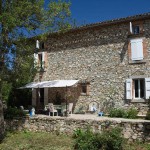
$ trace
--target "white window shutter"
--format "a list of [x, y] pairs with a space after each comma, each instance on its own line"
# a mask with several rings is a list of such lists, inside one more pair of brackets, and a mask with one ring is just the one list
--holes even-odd
[[126, 79], [126, 99], [132, 99], [132, 79]]
[[34, 67], [37, 67], [38, 65], [38, 54], [36, 53], [34, 53]]
[[143, 39], [134, 39], [132, 40], [131, 41], [131, 59], [134, 60], [142, 60], [143, 58]]
[[130, 22], [130, 32], [132, 35], [133, 30], [132, 32], [132, 22]]
[[145, 78], [145, 98], [148, 99], [150, 98], [150, 78]]
[[40, 44], [38, 40], [36, 40], [36, 48], [39, 49], [40, 48]]

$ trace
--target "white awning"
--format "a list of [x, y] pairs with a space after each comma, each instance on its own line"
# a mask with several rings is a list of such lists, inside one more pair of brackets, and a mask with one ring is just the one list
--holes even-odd
[[65, 86], [69, 87], [74, 85], [80, 80], [52, 80], [54, 81], [49, 81], [37, 82], [33, 82], [29, 83], [24, 86], [19, 88], [19, 89], [32, 88], [42, 88], [49, 87], [47, 88], [58, 87], [67, 87]]

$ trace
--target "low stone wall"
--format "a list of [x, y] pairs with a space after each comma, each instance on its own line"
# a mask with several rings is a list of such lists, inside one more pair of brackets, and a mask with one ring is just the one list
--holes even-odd
[[72, 134], [77, 128], [85, 129], [89, 126], [93, 131], [94, 132], [100, 132], [103, 130], [108, 129], [112, 127], [120, 127], [123, 129], [122, 133], [124, 137], [130, 141], [138, 140], [143, 141], [150, 141], [150, 121], [142, 120], [122, 119], [114, 118], [100, 117], [96, 119], [78, 119], [61, 117], [35, 116], [35, 117], [19, 119], [14, 119], [16, 120], [10, 121], [6, 120], [6, 127], [5, 125], [6, 130], [19, 130], [19, 131], [23, 130], [51, 132], [63, 133], [68, 134]]

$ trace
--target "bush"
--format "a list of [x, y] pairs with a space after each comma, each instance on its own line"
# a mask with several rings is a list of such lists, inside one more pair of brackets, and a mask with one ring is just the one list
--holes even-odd
[[110, 115], [110, 117], [125, 118], [133, 119], [137, 118], [138, 111], [136, 109], [132, 108], [130, 108], [130, 109], [126, 111], [127, 110], [122, 109], [118, 108], [120, 109], [115, 108], [113, 109], [111, 109], [109, 113]]
[[92, 133], [89, 129], [85, 131], [81, 130], [82, 129], [77, 130], [74, 132], [75, 144], [75, 149], [78, 150], [101, 150], [99, 149], [108, 150], [122, 150], [123, 148], [124, 139], [121, 134], [121, 129], [119, 128], [112, 128], [114, 129], [103, 131], [102, 133], [98, 133], [96, 134]]
[[146, 115], [146, 119], [149, 120], [150, 120], [150, 111], [148, 111]]
[[130, 108], [127, 112], [127, 118], [132, 119], [138, 118], [137, 117], [138, 111], [134, 108]]
[[22, 117], [26, 116], [27, 113], [20, 109], [18, 109], [14, 107], [8, 107], [4, 112], [4, 119], [13, 119], [17, 117]]
[[110, 115], [110, 117], [125, 118], [127, 118], [127, 114], [128, 115], [126, 111], [122, 109], [118, 108], [120, 109], [115, 108], [113, 109], [111, 109], [109, 113]]
[[88, 129], [85, 131], [84, 131], [80, 129], [79, 129], [75, 131], [74, 130], [74, 135], [72, 136], [76, 139], [75, 142], [75, 149], [78, 150], [96, 150], [95, 147], [95, 145], [93, 145], [94, 134], [92, 133], [90, 129]]

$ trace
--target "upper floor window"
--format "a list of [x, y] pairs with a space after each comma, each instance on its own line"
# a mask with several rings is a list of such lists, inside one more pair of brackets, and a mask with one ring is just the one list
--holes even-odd
[[39, 69], [40, 70], [45, 70], [47, 65], [47, 52], [37, 52], [39, 53], [34, 53], [34, 64], [35, 68]]
[[130, 22], [130, 34], [135, 35], [137, 35], [143, 33], [143, 22], [141, 21], [138, 21], [134, 22]]
[[44, 45], [45, 47], [44, 42], [39, 42], [39, 40], [36, 40], [36, 49], [44, 49]]
[[136, 25], [132, 27], [133, 34], [140, 34], [140, 27], [137, 25]]

